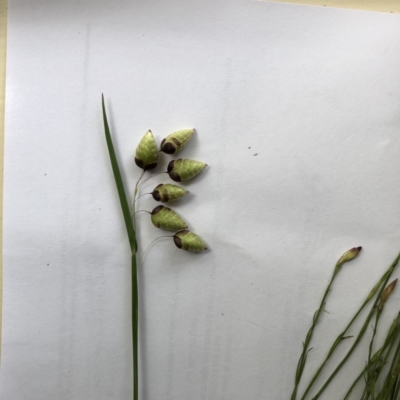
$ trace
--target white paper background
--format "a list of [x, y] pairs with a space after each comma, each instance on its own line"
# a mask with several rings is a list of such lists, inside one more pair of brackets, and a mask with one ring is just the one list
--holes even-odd
[[[187, 187], [192, 193], [174, 207], [212, 249], [201, 256], [179, 251], [168, 238], [153, 245], [140, 266], [141, 400], [190, 400], [289, 399], [302, 340], [337, 259], [349, 247], [362, 244], [364, 251], [338, 278], [309, 356], [310, 365], [316, 366], [330, 343], [400, 248], [399, 130], [400, 126], [400, 16], [246, 1], [88, 1], [80, 2], [11, 0], [8, 39], [4, 223], [4, 327], [2, 350], [1, 390], [2, 400], [100, 400], [132, 398], [129, 250], [106, 147], [101, 117], [100, 96], [104, 91], [114, 140], [130, 194], [140, 173], [133, 161], [134, 148], [149, 127], [159, 141], [174, 130], [192, 126], [198, 131], [181, 156], [206, 161], [210, 167]], [[360, 353], [323, 398], [338, 399], [366, 359]], [[139, 213], [140, 242], [144, 247], [161, 234]], [[384, 317], [389, 321], [396, 313], [397, 293]], [[141, 197], [139, 209], [155, 207], [153, 199]], [[166, 178], [162, 176], [143, 185], [145, 192]]]

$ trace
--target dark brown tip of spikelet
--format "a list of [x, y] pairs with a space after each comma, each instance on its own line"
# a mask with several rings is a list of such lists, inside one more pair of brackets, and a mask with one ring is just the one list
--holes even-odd
[[156, 207], [152, 210], [151, 214], [154, 215], [158, 213], [164, 208], [165, 208], [165, 207], [161, 205]]
[[176, 182], [181, 182], [181, 178], [179, 174], [177, 172], [173, 171], [175, 165], [175, 161], [177, 161], [178, 160], [173, 160], [168, 164], [167, 171], [171, 179]]
[[144, 169], [146, 171], [154, 169], [157, 167], [157, 163], [155, 163], [147, 165]]
[[171, 160], [173, 161], [170, 161], [169, 165], [168, 163], [167, 172], [169, 173], [173, 170], [175, 162], [175, 160]]
[[161, 200], [161, 198], [160, 194], [158, 190], [154, 190], [152, 193], [152, 195], [154, 199], [154, 200], [159, 201]]
[[176, 148], [174, 147], [172, 143], [166, 143], [163, 147], [162, 145], [162, 150], [164, 153], [172, 155], [173, 154], [176, 152]]
[[135, 162], [138, 167], [144, 169], [144, 164], [141, 160], [136, 157], [135, 158]]
[[174, 234], [173, 238], [175, 245], [180, 249], [182, 249], [182, 240], [178, 237], [175, 235]]
[[172, 180], [176, 182], [181, 182], [182, 179], [181, 178], [179, 174], [175, 172], [170, 172], [169, 175]]

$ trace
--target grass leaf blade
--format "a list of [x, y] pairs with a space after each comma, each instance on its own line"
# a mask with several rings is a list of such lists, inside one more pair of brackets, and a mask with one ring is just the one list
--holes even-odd
[[136, 241], [135, 232], [131, 218], [130, 210], [126, 195], [125, 189], [119, 167], [114, 148], [109, 127], [104, 103], [104, 97], [102, 94], [102, 107], [104, 126], [106, 139], [111, 163], [115, 181], [117, 188], [122, 211], [129, 241], [132, 252], [135, 253], [136, 251]]

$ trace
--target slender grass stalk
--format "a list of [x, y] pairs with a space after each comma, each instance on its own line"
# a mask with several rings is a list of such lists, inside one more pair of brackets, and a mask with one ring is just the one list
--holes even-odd
[[379, 289], [384, 283], [390, 271], [390, 267], [372, 289], [357, 312], [355, 314], [342, 332], [338, 336], [333, 343], [325, 359], [321, 364], [316, 371], [314, 375], [300, 400], [305, 400], [307, 395], [312, 388], [316, 380], [319, 376], [328, 361], [336, 349], [344, 338], [347, 332], [350, 328], [359, 315], [363, 310]]
[[291, 400], [296, 400], [297, 393], [299, 384], [303, 373], [309, 351], [309, 344], [312, 338], [313, 332], [316, 325], [324, 308], [328, 294], [330, 290], [334, 280], [337, 274], [340, 269], [340, 266], [336, 265], [331, 279], [326, 289], [319, 307], [315, 313], [313, 319], [312, 324], [309, 330], [303, 343], [303, 350], [299, 359], [295, 377], [295, 385], [294, 389], [292, 393]]
[[[383, 369], [387, 363], [396, 342], [398, 342], [400, 330], [400, 312], [391, 325], [386, 336], [383, 346], [371, 357], [369, 352], [367, 364], [361, 373], [356, 379], [345, 396], [344, 400], [348, 400], [353, 389], [356, 384], [363, 374], [365, 377], [365, 385], [361, 400], [377, 400], [383, 398], [383, 393], [390, 385], [389, 381], [390, 377], [390, 372], [387, 374], [383, 388], [377, 396], [375, 395], [377, 382]], [[392, 369], [395, 362], [396, 356], [398, 353], [399, 348], [398, 348], [395, 355], [392, 360]], [[378, 308], [378, 312], [382, 311], [383, 307]], [[369, 349], [371, 349], [372, 338]], [[383, 294], [380, 300], [382, 303]], [[393, 281], [390, 286], [394, 286]], [[379, 317], [377, 317], [377, 323], [379, 321]], [[385, 288], [386, 292], [389, 289]], [[377, 329], [376, 324], [374, 328]]]
[[[388, 285], [384, 290], [379, 300], [379, 304], [377, 309], [375, 325], [373, 328], [373, 333], [371, 341], [369, 347], [368, 361], [370, 362], [371, 358], [373, 344], [378, 326], [379, 320], [383, 310], [385, 304], [387, 300], [393, 291], [397, 283], [398, 279], [396, 279]], [[375, 384], [378, 379], [380, 371], [380, 368], [376, 368], [375, 365], [373, 368], [369, 368], [367, 372], [366, 381], [366, 393], [365, 400], [368, 400], [371, 396], [371, 400], [375, 400]]]
[[380, 300], [381, 295], [384, 290], [389, 279], [400, 259], [400, 252], [390, 266], [388, 270], [384, 275], [386, 277], [377, 297], [370, 312], [367, 317], [364, 324], [361, 329], [354, 343], [340, 363], [338, 365], [318, 392], [313, 398], [312, 400], [318, 399], [348, 359], [351, 355], [358, 344], [362, 338], [368, 326], [370, 321], [374, 315], [377, 310], [378, 304]]
[[400, 369], [400, 360], [397, 353], [397, 357], [395, 359], [396, 361], [393, 368], [388, 375], [389, 379], [388, 381], [388, 385], [386, 389], [385, 394], [383, 398], [385, 400], [389, 400], [395, 399], [394, 395], [395, 391], [395, 386], [398, 381]]
[[391, 365], [387, 374], [384, 382], [383, 387], [377, 398], [377, 400], [382, 400], [390, 398], [391, 382], [393, 376], [393, 372], [396, 366], [396, 363], [399, 357], [400, 353], [400, 340], [397, 345], [395, 353], [393, 357]]
[[146, 213], [151, 214], [151, 212], [146, 210], [139, 210], [135, 211], [132, 215], [132, 219], [134, 220], [135, 223], [135, 218], [133, 217], [137, 216], [135, 215], [141, 212], [145, 212]]
[[336, 368], [322, 387], [318, 392], [313, 398], [312, 400], [317, 400], [320, 396], [330, 383], [337, 373], [341, 368], [350, 356], [360, 341], [364, 334], [368, 326], [370, 321], [375, 313], [376, 304], [374, 302], [374, 305], [371, 310], [367, 317], [365, 322], [352, 346], [346, 355]]
[[168, 173], [167, 171], [163, 171], [155, 174], [153, 174], [149, 177], [144, 180], [139, 184], [139, 181], [138, 183], [135, 190], [135, 193], [137, 193], [138, 187], [150, 179], [151, 179], [159, 175], [166, 173]]
[[[369, 368], [371, 368], [371, 364], [367, 364], [360, 373], [354, 381], [350, 388], [347, 392], [344, 397], [344, 400], [348, 400], [354, 388], [360, 379], [364, 376], [368, 369]], [[372, 358], [372, 362], [374, 365], [376, 359], [378, 359], [381, 355], [384, 349], [384, 345], [376, 352]], [[360, 397], [363, 398], [364, 394], [365, 393]]]
[[396, 385], [394, 393], [393, 399], [397, 399], [399, 398], [400, 390], [400, 382], [398, 378], [396, 384]]
[[355, 247], [345, 252], [336, 263], [332, 277], [326, 289], [319, 308], [314, 315], [312, 324], [303, 343], [303, 350], [298, 363], [296, 371], [295, 380], [295, 385], [294, 389], [292, 393], [291, 400], [296, 400], [298, 386], [300, 382], [304, 369], [309, 351], [308, 347], [312, 337], [314, 329], [324, 308], [326, 301], [327, 296], [330, 290], [334, 280], [341, 268], [345, 263], [350, 261], [357, 257], [358, 253], [361, 251], [362, 247]]
[[[135, 189], [133, 197], [132, 211], [134, 215], [136, 207], [136, 202], [139, 197], [141, 197], [142, 196], [137, 196], [141, 179], [142, 179], [146, 171], [144, 170], [143, 170], [135, 186]], [[135, 220], [134, 222], [133, 220], [134, 228], [136, 228], [135, 224]]]
[[[136, 261], [137, 246], [136, 233], [134, 227], [134, 222], [132, 222], [130, 210], [120, 170], [114, 148], [108, 123], [104, 102], [104, 97], [102, 94], [102, 108], [105, 134], [112, 168], [120, 202], [131, 252], [132, 295], [132, 333], [133, 355], [133, 400], [138, 400], [138, 323], [138, 291], [137, 268], [137, 259]], [[136, 186], [135, 196], [137, 191], [137, 184]]]
[[131, 268], [132, 290], [132, 332], [133, 354], [133, 399], [138, 400], [138, 302], [139, 304], [138, 295], [138, 287], [137, 264], [136, 253], [132, 253], [131, 260]]
[[[375, 379], [377, 381], [381, 372], [382, 372], [383, 368], [387, 363], [390, 355], [395, 344], [398, 339], [400, 331], [400, 327], [399, 323], [400, 319], [400, 313], [394, 321], [390, 329], [386, 339], [383, 347], [381, 364], [378, 372]], [[383, 355], [383, 354], [387, 347], [389, 347], [388, 348], [384, 356]]]
[[[366, 400], [371, 396], [372, 400], [374, 400], [375, 396], [375, 383], [378, 377], [376, 371], [375, 365], [373, 365], [367, 369], [366, 374]], [[368, 363], [371, 363], [372, 351], [375, 338], [380, 318], [382, 313], [378, 310], [376, 314], [372, 337], [369, 345], [368, 358]]]

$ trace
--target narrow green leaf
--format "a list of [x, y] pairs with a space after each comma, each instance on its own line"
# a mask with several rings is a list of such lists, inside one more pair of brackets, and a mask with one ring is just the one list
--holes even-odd
[[138, 400], [139, 387], [138, 366], [138, 291], [137, 262], [136, 255], [137, 247], [136, 236], [124, 187], [111, 136], [107, 119], [104, 102], [104, 97], [102, 94], [102, 106], [105, 134], [111, 162], [114, 176], [118, 192], [128, 237], [132, 254], [131, 257], [132, 284], [132, 333], [133, 355], [133, 400]]
[[104, 97], [102, 94], [102, 106], [104, 126], [106, 139], [111, 163], [116, 184], [120, 201], [122, 211], [129, 241], [132, 253], [135, 253], [137, 248], [136, 243], [135, 232], [131, 218], [129, 206], [126, 195], [122, 178], [119, 167], [114, 148], [110, 132], [105, 109], [104, 101]]

